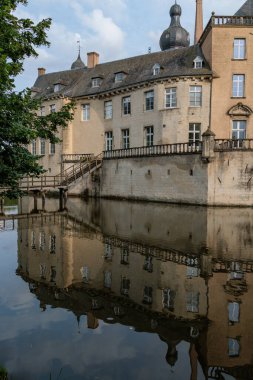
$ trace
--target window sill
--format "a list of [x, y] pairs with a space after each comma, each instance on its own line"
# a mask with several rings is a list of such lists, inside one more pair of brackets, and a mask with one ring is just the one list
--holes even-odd
[[160, 111], [168, 111], [172, 110], [181, 109], [178, 107], [170, 107], [166, 108], [160, 109]]
[[193, 109], [198, 108], [202, 108], [202, 105], [198, 105], [194, 106], [190, 105], [189, 108], [195, 108]]
[[239, 59], [236, 58], [232, 58], [231, 61], [247, 61], [247, 58], [241, 58], [243, 59], [237, 58]]
[[131, 114], [122, 114], [122, 117], [127, 117], [131, 116]]
[[237, 96], [239, 97], [235, 96], [231, 96], [231, 99], [246, 99], [246, 96]]
[[110, 121], [114, 118], [110, 117], [112, 118], [104, 118], [105, 121]]
[[154, 112], [154, 109], [150, 109], [152, 110], [144, 110], [144, 112], [148, 112], [149, 113], [150, 112]]

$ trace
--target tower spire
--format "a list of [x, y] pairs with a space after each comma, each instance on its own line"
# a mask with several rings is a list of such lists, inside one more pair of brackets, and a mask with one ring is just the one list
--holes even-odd
[[203, 11], [202, 0], [196, 0], [196, 13], [195, 30], [195, 34], [194, 43], [196, 44], [198, 43], [201, 36], [203, 32]]

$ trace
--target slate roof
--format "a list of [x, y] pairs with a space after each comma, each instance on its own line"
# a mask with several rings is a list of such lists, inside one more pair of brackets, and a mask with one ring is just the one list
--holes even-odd
[[[133, 86], [158, 79], [177, 77], [212, 75], [210, 68], [204, 57], [198, 44], [188, 48], [184, 48], [153, 53], [120, 60], [101, 64], [92, 69], [88, 69], [70, 70], [56, 73], [46, 74], [39, 77], [33, 86], [41, 90], [37, 97], [49, 97], [57, 94], [70, 97], [77, 97], [97, 95], [111, 91]], [[54, 93], [54, 85], [60, 79], [69, 84], [58, 93]], [[198, 69], [194, 69], [193, 61], [198, 56], [202, 57], [204, 62], [203, 68]], [[115, 73], [125, 72], [127, 77], [121, 82], [115, 83]], [[97, 88], [92, 88], [92, 78], [101, 77], [102, 81], [101, 86]], [[153, 66], [158, 63], [161, 67], [160, 75], [153, 76]]]
[[242, 6], [235, 14], [235, 16], [253, 16], [253, 0], [247, 0]]

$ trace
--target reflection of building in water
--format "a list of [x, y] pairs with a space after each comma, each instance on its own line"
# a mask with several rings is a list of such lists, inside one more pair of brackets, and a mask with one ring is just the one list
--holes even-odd
[[[97, 328], [99, 318], [113, 324], [116, 321], [132, 326], [141, 331], [155, 331], [168, 345], [167, 361], [172, 365], [177, 359], [176, 345], [183, 339], [191, 342], [190, 354], [193, 373], [197, 371], [196, 360], [199, 360], [207, 378], [219, 379], [221, 373], [229, 373], [236, 378], [251, 379], [253, 367], [252, 349], [253, 345], [253, 329], [251, 291], [253, 284], [253, 264], [250, 237], [252, 233], [252, 210], [224, 210], [157, 205], [144, 205], [104, 201], [100, 203], [85, 203], [79, 200], [69, 200], [69, 214], [51, 214], [19, 220], [19, 273], [32, 284], [31, 289], [42, 302], [42, 306], [48, 304], [67, 308], [73, 310], [77, 316], [87, 314], [88, 328]], [[210, 321], [207, 331], [203, 328], [203, 321]]]

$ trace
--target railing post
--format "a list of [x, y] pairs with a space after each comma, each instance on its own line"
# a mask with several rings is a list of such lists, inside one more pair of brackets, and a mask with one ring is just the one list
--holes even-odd
[[215, 143], [215, 136], [214, 132], [211, 131], [210, 127], [208, 127], [207, 131], [203, 133], [202, 138], [203, 141], [202, 146], [202, 159], [208, 162], [214, 159], [215, 155], [214, 151]]

